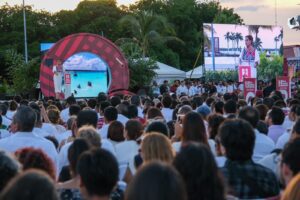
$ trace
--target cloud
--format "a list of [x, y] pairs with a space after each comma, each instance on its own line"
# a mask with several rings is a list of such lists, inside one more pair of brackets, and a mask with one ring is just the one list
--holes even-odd
[[263, 5], [253, 6], [250, 5], [246, 6], [241, 6], [236, 8], [235, 10], [238, 11], [248, 11], [253, 12], [254, 11], [258, 11], [260, 9], [265, 8], [267, 7]]
[[64, 65], [65, 70], [82, 70], [101, 71], [106, 70], [106, 65], [100, 58], [93, 54], [89, 53], [79, 53], [77, 54], [76, 54], [67, 59], [63, 65]]

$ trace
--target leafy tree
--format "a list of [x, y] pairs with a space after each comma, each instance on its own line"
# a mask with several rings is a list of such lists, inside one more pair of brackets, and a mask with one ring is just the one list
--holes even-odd
[[39, 57], [32, 59], [27, 63], [24, 62], [23, 58], [24, 57], [16, 52], [17, 51], [11, 50], [7, 50], [5, 56], [5, 60], [9, 67], [9, 74], [12, 80], [12, 87], [17, 94], [27, 95], [31, 93], [35, 88], [38, 81], [39, 73], [39, 65], [40, 61]]
[[283, 71], [283, 57], [281, 56], [272, 54], [270, 59], [266, 55], [266, 53], [262, 53], [260, 56], [260, 62], [257, 72], [259, 81], [260, 80], [270, 80], [274, 78], [276, 78], [276, 76], [282, 75]]
[[175, 32], [167, 21], [163, 16], [156, 15], [151, 12], [145, 11], [140, 11], [134, 16], [130, 15], [124, 16], [120, 21], [121, 24], [127, 24], [132, 32], [132, 38], [120, 38], [117, 42], [133, 42], [137, 43], [142, 50], [142, 57], [149, 55], [149, 51], [151, 43], [156, 43], [160, 44], [165, 43], [169, 41], [176, 41], [181, 42], [181, 40], [174, 36]]

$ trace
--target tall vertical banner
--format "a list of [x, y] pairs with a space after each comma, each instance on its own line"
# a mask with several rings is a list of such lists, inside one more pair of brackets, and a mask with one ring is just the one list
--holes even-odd
[[249, 103], [249, 99], [255, 97], [256, 92], [257, 88], [257, 79], [255, 78], [244, 78], [244, 97], [247, 103], [248, 101]]
[[239, 82], [243, 82], [245, 78], [251, 78], [251, 67], [249, 66], [239, 66], [238, 70], [239, 76]]
[[291, 91], [290, 82], [290, 78], [287, 76], [277, 76], [276, 79], [276, 90], [281, 92], [285, 100], [286, 100], [291, 97]]

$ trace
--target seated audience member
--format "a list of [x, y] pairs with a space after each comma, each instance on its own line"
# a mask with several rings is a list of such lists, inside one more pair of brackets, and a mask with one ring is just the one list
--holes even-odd
[[34, 103], [30, 103], [29, 106], [35, 111], [36, 115], [36, 120], [35, 125], [33, 131], [33, 132], [39, 136], [44, 137], [50, 136], [54, 136], [57, 131], [56, 132], [55, 127], [50, 124], [49, 123], [49, 127], [52, 127], [53, 132], [50, 131], [50, 129], [47, 131], [41, 127], [43, 127], [43, 125], [41, 113], [41, 108], [37, 105], [39, 104]]
[[150, 107], [147, 112], [146, 115], [146, 123], [149, 124], [154, 121], [161, 121], [165, 122], [165, 119], [162, 113], [159, 109], [154, 107]]
[[9, 106], [7, 111], [6, 116], [8, 119], [12, 120], [13, 116], [15, 113], [18, 107], [18, 105], [16, 101], [12, 100], [9, 102]]
[[12, 120], [7, 118], [6, 116], [8, 108], [8, 106], [3, 103], [1, 103], [0, 106], [0, 114], [2, 118], [2, 128], [7, 129], [10, 125], [12, 121]]
[[213, 107], [212, 111], [217, 114], [223, 115], [224, 114], [223, 111], [224, 103], [225, 102], [220, 101], [216, 102], [214, 105], [213, 103]]
[[224, 116], [226, 118], [236, 118], [237, 110], [237, 105], [235, 101], [233, 100], [230, 100], [226, 101], [223, 108]]
[[240, 119], [225, 121], [219, 130], [220, 141], [227, 159], [225, 166], [221, 169], [229, 187], [230, 187], [230, 194], [239, 198], [244, 199], [252, 199], [272, 197], [279, 194], [279, 188], [277, 180], [275, 174], [270, 170], [264, 167], [253, 162], [251, 158], [252, 158], [255, 141], [255, 134], [253, 129], [249, 123], [245, 121]]
[[214, 144], [209, 144], [207, 137], [206, 130], [203, 119], [202, 119], [201, 115], [195, 112], [188, 112], [183, 119], [182, 125], [178, 122], [175, 123], [175, 137], [173, 137], [173, 140], [179, 140], [179, 142], [174, 142], [172, 145], [174, 149], [178, 152], [180, 151], [180, 147], [190, 142], [195, 142], [202, 143], [211, 147], [211, 149], [214, 148]]
[[[65, 181], [57, 186], [59, 194], [61, 200], [72, 199], [76, 199], [76, 198], [80, 199], [82, 198], [79, 190], [79, 179], [78, 174], [76, 168], [77, 163], [80, 156], [83, 152], [88, 151], [91, 147], [91, 146], [85, 139], [79, 138], [81, 139], [75, 139], [74, 141], [68, 150], [68, 158], [70, 165], [66, 167], [68, 168], [69, 175], [71, 175], [71, 179], [67, 180], [63, 180]], [[66, 177], [62, 177], [66, 175], [61, 173], [60, 176], [60, 180], [68, 178]]]
[[11, 135], [7, 129], [3, 128], [2, 123], [2, 117], [0, 114], [0, 139], [8, 137]]
[[[96, 112], [92, 110], [82, 110], [84, 111], [80, 111], [77, 117], [74, 133], [74, 136], [77, 137], [79, 136], [81, 131], [83, 131], [79, 129], [83, 129], [87, 128], [83, 126], [90, 126], [92, 127], [88, 127], [89, 131], [96, 132], [95, 128], [96, 128], [98, 120], [98, 117]], [[60, 172], [61, 168], [64, 166], [68, 165], [68, 161], [67, 157], [68, 153], [68, 149], [72, 143], [73, 142], [68, 142], [70, 143], [67, 143], [63, 146], [62, 147], [59, 153], [59, 171], [57, 172]], [[115, 151], [113, 146], [109, 141], [105, 139], [101, 139], [101, 148], [107, 149], [107, 150], [111, 152], [115, 155]]]
[[124, 135], [124, 127], [122, 123], [118, 121], [113, 121], [110, 125], [108, 129], [108, 138], [109, 140], [114, 146], [125, 140]]
[[161, 110], [163, 116], [166, 121], [167, 122], [172, 120], [172, 116], [173, 110], [170, 108], [172, 103], [172, 98], [169, 96], [164, 96], [162, 100], [163, 108]]
[[69, 109], [71, 105], [76, 105], [76, 101], [75, 97], [71, 96], [67, 98], [66, 101], [66, 108], [61, 111], [60, 114], [60, 118], [64, 121], [62, 122], [66, 123], [71, 115], [70, 116], [70, 112]]
[[122, 195], [118, 190], [113, 192], [113, 191], [117, 184], [119, 172], [118, 169], [118, 164], [115, 158], [112, 154], [105, 150], [99, 149], [95, 149], [83, 153], [78, 160], [76, 169], [79, 176], [80, 185], [80, 191], [84, 199], [89, 200], [100, 199], [104, 200], [117, 199], [121, 199]]
[[143, 110], [141, 104], [141, 100], [140, 96], [136, 95], [133, 95], [130, 99], [130, 104], [136, 106], [136, 107], [138, 110], [138, 115], [136, 115], [140, 118], [143, 118], [144, 117], [143, 114]]
[[147, 135], [147, 133], [153, 132], [157, 132], [162, 134], [169, 138], [169, 132], [168, 127], [164, 122], [158, 121], [153, 121], [155, 122], [151, 122], [145, 129], [145, 135]]
[[238, 117], [245, 120], [249, 122], [253, 129], [255, 134], [255, 143], [252, 157], [253, 161], [257, 162], [265, 156], [269, 154], [275, 149], [275, 145], [272, 139], [271, 139], [267, 136], [264, 134], [260, 133], [257, 129], [257, 125], [259, 121], [259, 113], [256, 108], [248, 106], [241, 110]]
[[38, 170], [29, 170], [25, 172], [20, 174], [11, 180], [7, 186], [5, 187], [0, 195], [0, 199], [3, 200], [57, 200], [59, 199], [56, 192], [54, 184], [54, 182], [45, 172]]
[[130, 183], [127, 188], [125, 196], [125, 200], [187, 200], [186, 192], [184, 188], [184, 184], [179, 174], [174, 168], [169, 165], [164, 164], [157, 162], [153, 162], [146, 165], [139, 170], [136, 175]]
[[141, 153], [144, 165], [145, 164], [146, 164], [153, 161], [159, 161], [164, 162], [170, 164], [174, 161], [173, 160], [175, 153], [174, 149], [172, 147], [170, 140], [165, 136], [160, 133], [158, 133], [152, 132], [154, 133], [148, 133], [142, 141], [141, 146]]
[[67, 130], [64, 132], [60, 134], [55, 137], [57, 140], [59, 144], [59, 146], [63, 145], [68, 139], [69, 138], [73, 136], [72, 133], [72, 129], [74, 125], [76, 122], [77, 116], [73, 115], [74, 116], [70, 116], [70, 117], [67, 121], [66, 126], [67, 124]]
[[298, 123], [300, 114], [300, 106], [298, 105], [293, 105], [288, 116], [287, 115], [289, 121], [288, 123], [284, 123], [283, 125], [286, 130], [278, 139], [276, 144], [276, 148], [279, 149], [283, 149], [285, 144], [289, 141], [293, 133], [299, 133], [300, 131], [300, 124], [296, 125]]
[[41, 170], [45, 172], [54, 180], [56, 180], [56, 170], [52, 160], [40, 149], [36, 149], [29, 147], [18, 150], [18, 151], [15, 152], [15, 156], [16, 156], [18, 161], [22, 164], [22, 170], [24, 171], [30, 169], [37, 169]]
[[177, 155], [173, 163], [178, 172], [180, 173], [183, 178], [188, 196], [188, 200], [197, 200], [201, 199], [218, 200], [225, 200], [225, 187], [222, 178], [215, 162], [214, 157], [208, 147], [202, 144], [191, 143], [184, 147], [182, 147], [181, 151]]
[[282, 196], [281, 200], [299, 200], [300, 198], [300, 174], [297, 175], [291, 180], [284, 192]]
[[285, 131], [285, 130], [282, 126], [285, 117], [284, 113], [281, 108], [276, 107], [272, 107], [272, 108], [268, 113], [266, 119], [266, 121], [269, 126], [268, 132], [268, 136], [276, 143], [278, 139]]
[[98, 117], [99, 117], [97, 125], [97, 129], [101, 129], [103, 126], [105, 122], [104, 121], [104, 111], [107, 107], [111, 106], [111, 103], [108, 101], [104, 101], [102, 102], [101, 102], [99, 106], [99, 110]]
[[110, 106], [106, 108], [105, 107], [104, 114], [104, 121], [105, 123], [100, 130], [100, 134], [102, 139], [107, 139], [108, 131], [108, 129], [110, 125], [113, 121], [116, 121], [118, 117], [118, 113], [117, 109], [111, 106]]
[[284, 185], [288, 185], [292, 178], [298, 174], [299, 174], [300, 170], [300, 158], [299, 154], [300, 150], [300, 138], [297, 138], [287, 144], [282, 153], [282, 158], [280, 168], [281, 178], [283, 179]]
[[81, 110], [80, 106], [76, 104], [74, 104], [70, 106], [69, 109], [69, 117], [75, 116], [79, 115], [78, 114]]
[[120, 121], [124, 126], [126, 123], [129, 119], [127, 118], [128, 114], [128, 102], [125, 102], [125, 101], [121, 103], [116, 106], [116, 108], [118, 112], [117, 122], [118, 121]]
[[29, 107], [22, 106], [18, 108], [16, 113], [13, 118], [12, 125], [16, 132], [11, 136], [0, 140], [0, 148], [5, 150], [9, 152], [14, 152], [22, 148], [27, 147], [41, 148], [51, 159], [56, 166], [58, 157], [57, 152], [53, 143], [42, 137], [38, 136], [32, 132], [36, 121], [36, 114], [34, 110]]
[[213, 114], [208, 116], [208, 131], [209, 139], [210, 139], [214, 140], [216, 136], [218, 133], [218, 129], [221, 124], [225, 121], [225, 118], [221, 115], [217, 114]]
[[51, 123], [56, 129], [57, 131], [55, 135], [57, 134], [58, 135], [66, 131], [65, 127], [64, 127], [59, 123], [61, 122], [60, 115], [60, 111], [57, 109], [51, 109], [47, 111], [47, 114], [49, 119]]
[[[142, 110], [140, 110], [141, 114], [140, 112], [140, 116], [139, 114], [139, 110], [137, 106], [135, 105], [129, 105], [128, 108], [128, 118], [130, 119], [134, 119], [138, 120], [143, 124], [145, 123], [145, 119], [143, 118]], [[141, 115], [142, 117], [140, 117]]]
[[19, 173], [21, 165], [20, 167], [20, 165], [12, 156], [7, 153], [3, 151], [0, 151], [0, 192], [1, 192], [3, 188], [7, 185], [10, 180]]

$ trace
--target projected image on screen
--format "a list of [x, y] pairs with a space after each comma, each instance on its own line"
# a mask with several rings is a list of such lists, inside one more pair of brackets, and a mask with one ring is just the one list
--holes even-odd
[[260, 63], [260, 55], [265, 54], [267, 58], [271, 58], [272, 55], [279, 55], [282, 47], [283, 32], [282, 27], [274, 26], [252, 25], [246, 26], [246, 25], [212, 24], [203, 24], [204, 30], [205, 45], [204, 49], [205, 65], [205, 70], [237, 70], [239, 66], [248, 67], [255, 72]]
[[65, 61], [63, 65], [64, 69], [70, 76], [71, 94], [78, 98], [89, 97], [95, 97], [101, 92], [107, 92], [108, 88], [108, 66], [101, 58], [94, 54], [86, 52], [82, 52], [73, 55]]

